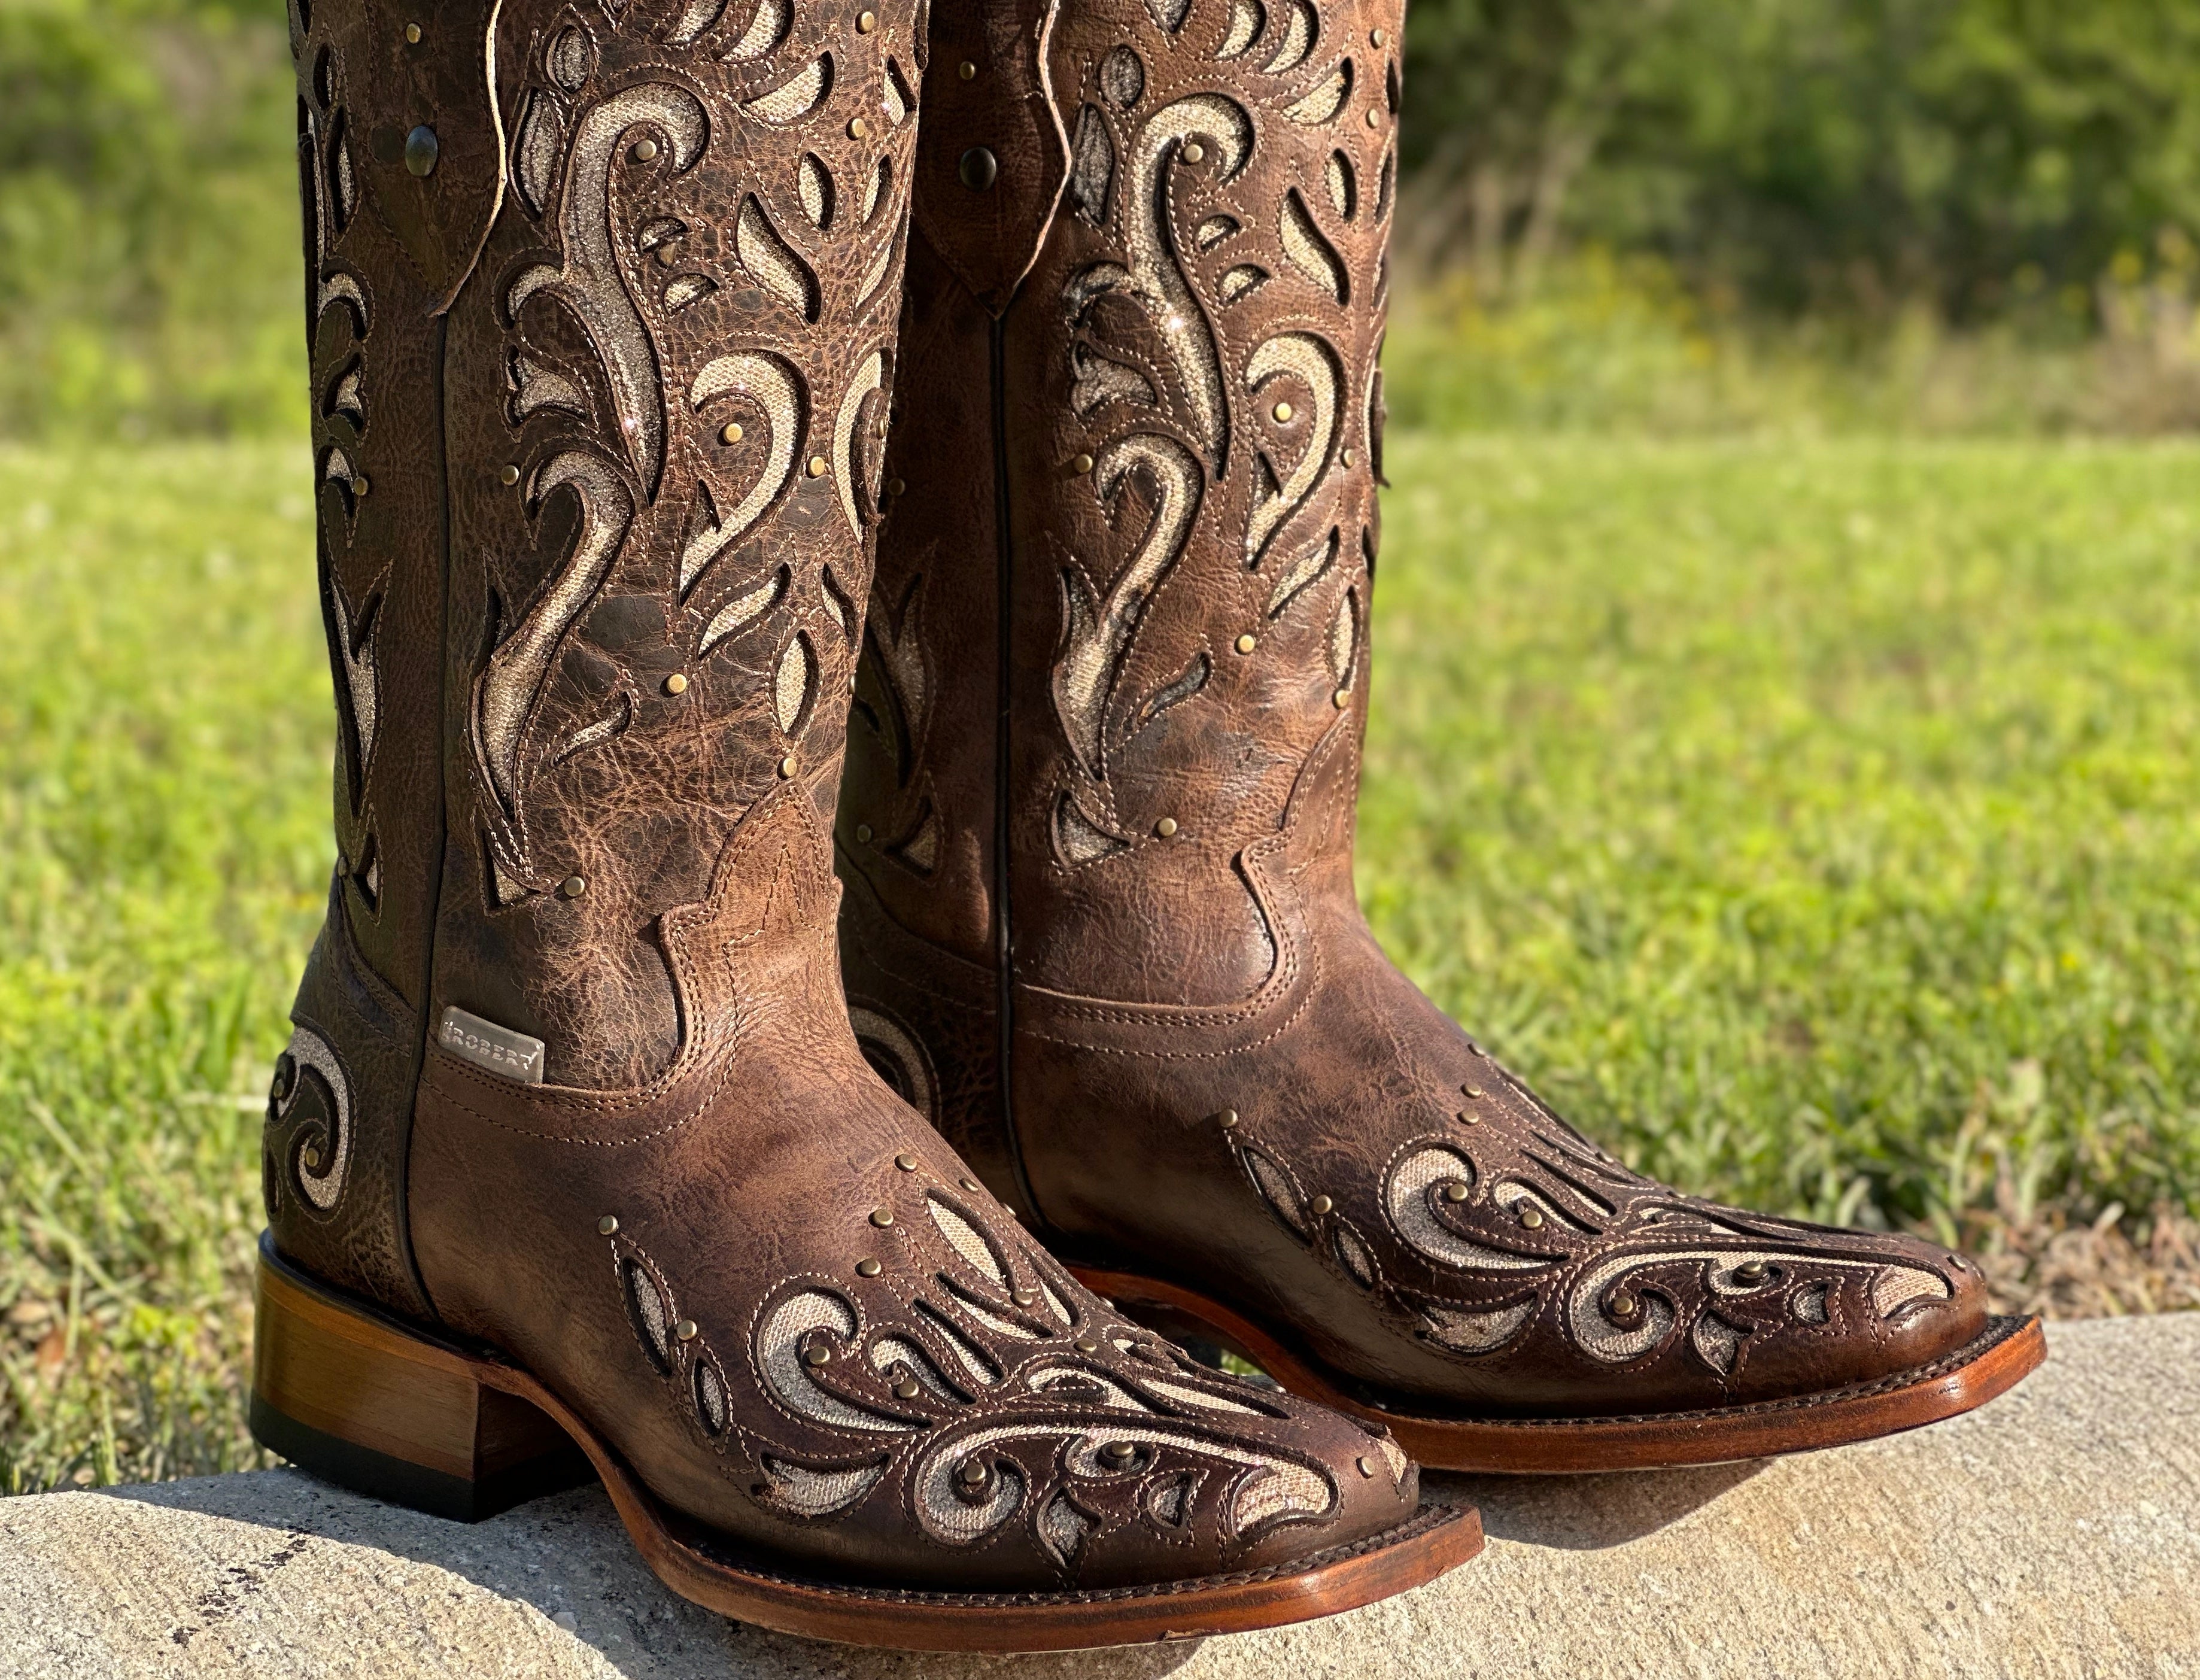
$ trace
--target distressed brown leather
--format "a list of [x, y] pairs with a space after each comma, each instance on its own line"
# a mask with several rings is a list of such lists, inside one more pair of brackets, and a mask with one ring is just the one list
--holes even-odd
[[[991, 337], [998, 389], [972, 377], [989, 308], [920, 243], [913, 254], [902, 404], [925, 424], [896, 430], [887, 471], [909, 486], [884, 524], [840, 834], [845, 972], [866, 1052], [1061, 1254], [1194, 1287], [1278, 1332], [1362, 1390], [1472, 1414], [1577, 1415], [1694, 1408], [1828, 1390], [1925, 1364], [1971, 1342], [1986, 1324], [1982, 1281], [1957, 1256], [1908, 1238], [1811, 1227], [1711, 1205], [1634, 1175], [1559, 1119], [1429, 1003], [1382, 955], [1358, 911], [1350, 870], [1378, 519], [1386, 242], [1393, 205], [1400, 9], [1390, 0], [1077, 0], [1055, 22], [1047, 79], [1071, 147], [1067, 183], [1035, 264]], [[974, 194], [922, 179], [920, 225], [953, 225]]]
[[[1080, 1590], [1277, 1566], [1394, 1527], [1414, 1511], [1417, 1472], [1388, 1435], [1203, 1370], [1078, 1287], [863, 1059], [839, 984], [830, 828], [878, 517], [924, 44], [917, 0], [849, 7], [687, 0], [597, 6], [505, 0], [489, 26], [463, 7], [419, 17], [377, 0], [316, 0], [294, 15], [305, 124], [324, 558], [340, 694], [339, 881], [270, 1110], [266, 1178], [277, 1245], [308, 1270], [418, 1323], [493, 1345], [553, 1389], [671, 1507], [806, 1569], [912, 1586]], [[541, 1042], [540, 1085], [481, 1067], [442, 1026], [452, 1008]], [[425, 126], [442, 141], [434, 169], [396, 180], [366, 169], [359, 136]]]

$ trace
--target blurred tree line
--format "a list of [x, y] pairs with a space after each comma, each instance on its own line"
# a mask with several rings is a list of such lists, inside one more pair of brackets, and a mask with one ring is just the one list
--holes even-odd
[[[2155, 309], [2170, 289], [2187, 301], [2200, 215], [2200, 4], [2194, 0], [1411, 0], [1407, 33], [1407, 197], [1397, 239], [1407, 272], [1447, 276], [1483, 311], [1527, 305], [1575, 252], [1654, 260], [1658, 284], [1737, 319], [1870, 325], [1921, 310], [1962, 330], [2010, 324], [2064, 338], [2133, 328], [2133, 310], [2190, 337], [2191, 308]], [[280, 0], [0, 0], [0, 434], [230, 431], [284, 427], [298, 413], [297, 241], [290, 88]]]

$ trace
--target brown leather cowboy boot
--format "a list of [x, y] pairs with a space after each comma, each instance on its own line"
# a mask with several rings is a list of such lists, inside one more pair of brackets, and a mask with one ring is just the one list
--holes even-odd
[[1386, 238], [1394, 206], [1400, 6], [1388, 0], [1064, 0], [1056, 16], [1002, 0], [936, 23], [890, 482], [840, 838], [844, 968], [865, 1051], [1045, 1240], [1126, 1310], [1248, 1354], [1296, 1391], [1383, 1421], [1431, 1466], [1502, 1471], [1594, 1469], [1730, 1459], [1847, 1441], [1951, 1415], [2008, 1387], [2043, 1356], [2036, 1322], [1988, 1317], [1981, 1275], [1958, 1256], [1908, 1238], [1813, 1227], [1714, 1205], [1635, 1175], [1570, 1127], [1419, 993], [1377, 948], [1356, 907], [1350, 863], [1378, 524]]
[[829, 828], [869, 576], [906, 237], [922, 5], [479, 0], [407, 10], [381, 0], [295, 0], [324, 599], [342, 716], [335, 805], [342, 860], [270, 1100], [253, 1425], [263, 1442], [311, 1470], [426, 1508], [471, 1518], [594, 1471], [657, 1572], [690, 1598], [771, 1627], [841, 1640], [974, 1650], [1088, 1646], [1291, 1621], [1428, 1579], [1479, 1543], [1472, 1513], [1417, 1506], [1417, 1472], [1388, 1433], [1212, 1374], [1080, 1288], [862, 1059], [839, 988]]

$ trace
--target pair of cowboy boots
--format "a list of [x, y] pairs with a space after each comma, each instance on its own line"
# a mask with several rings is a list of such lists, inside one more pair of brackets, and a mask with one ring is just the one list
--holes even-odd
[[[1975, 1406], [2038, 1362], [2038, 1326], [1988, 1317], [1977, 1271], [1940, 1248], [1718, 1208], [1635, 1176], [1560, 1121], [1388, 964], [1357, 912], [1350, 871], [1381, 465], [1380, 349], [1399, 91], [1397, 0], [293, 0], [323, 599], [338, 698], [337, 870], [269, 1100], [253, 1426], [269, 1447], [331, 1478], [456, 1517], [600, 1476], [651, 1566], [679, 1592], [750, 1621], [851, 1642], [968, 1649], [1052, 1649], [1266, 1625], [1363, 1603], [1428, 1579], [1479, 1546], [1472, 1511], [1420, 1496], [1417, 1467], [1575, 1470], [1697, 1462], [1852, 1441]], [[1226, 1376], [1156, 1332], [1254, 1358], [1282, 1387]]]

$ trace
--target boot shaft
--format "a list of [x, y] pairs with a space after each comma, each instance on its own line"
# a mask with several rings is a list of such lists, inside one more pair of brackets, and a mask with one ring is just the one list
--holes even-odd
[[[730, 1037], [723, 962], [676, 936], [718, 928], [728, 837], [753, 811], [783, 812], [787, 878], [830, 893], [826, 848], [877, 517], [923, 46], [920, 8], [887, 3], [857, 18], [766, 3], [745, 20], [721, 6], [455, 5], [424, 17], [372, 0], [295, 5], [322, 582], [338, 700], [337, 874], [272, 1103], [264, 1170], [272, 1222], [282, 1249], [320, 1276], [425, 1316], [405, 1212], [414, 1092], [426, 1057], [443, 1053], [520, 1082], [609, 1091], [646, 1087]], [[813, 963], [815, 942], [784, 935], [786, 963]]]

